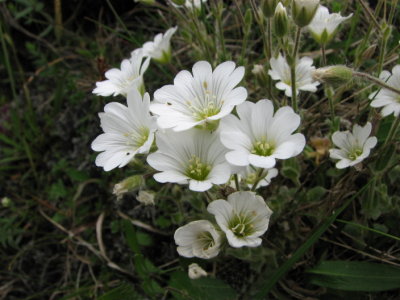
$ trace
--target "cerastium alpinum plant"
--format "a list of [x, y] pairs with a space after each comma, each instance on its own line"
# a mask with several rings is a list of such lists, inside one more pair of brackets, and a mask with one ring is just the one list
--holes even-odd
[[[383, 5], [385, 12], [383, 20], [378, 13], [371, 19], [368, 37], [376, 35], [381, 39], [376, 67], [353, 64], [350, 56], [337, 65], [329, 65], [332, 57], [341, 53], [339, 46], [332, 50], [326, 48], [340, 39], [345, 39], [352, 19], [364, 13], [370, 15], [372, 10], [364, 0], [346, 5], [346, 12], [330, 13], [332, 1], [306, 0], [281, 1], [265, 0], [261, 3], [251, 0], [248, 8], [245, 2], [236, 0], [232, 2], [187, 0], [168, 2], [166, 7], [176, 18], [179, 23], [132, 52], [131, 57], [122, 61], [120, 69], [114, 68], [105, 73], [106, 80], [97, 83], [93, 93], [103, 96], [124, 96], [128, 105], [115, 102], [107, 103], [103, 112], [99, 114], [103, 131], [92, 143], [92, 150], [101, 151], [95, 162], [107, 172], [118, 167], [132, 168], [135, 159], [148, 164], [144, 169], [142, 180], [124, 180], [114, 191], [118, 195], [136, 188], [140, 190], [138, 200], [142, 203], [157, 205], [164, 200], [162, 194], [145, 191], [147, 183], [152, 177], [159, 183], [168, 185], [163, 190], [171, 193], [174, 185], [202, 195], [204, 202], [202, 210], [185, 208], [176, 200], [183, 221], [175, 231], [174, 238], [179, 256], [212, 260], [215, 264], [229, 255], [237, 255], [242, 248], [279, 247], [268, 241], [270, 235], [280, 235], [276, 230], [290, 230], [287, 220], [280, 222], [288, 212], [293, 219], [303, 198], [312, 197], [318, 188], [323, 190], [326, 219], [320, 217], [318, 230], [272, 275], [266, 270], [268, 284], [261, 288], [257, 297], [264, 297], [289, 268], [312, 246], [350, 203], [349, 196], [358, 197], [368, 186], [369, 197], [374, 197], [379, 181], [398, 164], [397, 143], [400, 107], [400, 65], [396, 65], [397, 53], [391, 53], [392, 60], [386, 60], [397, 1], [379, 1], [377, 11]], [[173, 45], [181, 43], [186, 51], [185, 67], [171, 75], [175, 78], [152, 92], [146, 92], [146, 73], [153, 63], [174, 64], [177, 60], [176, 49]], [[188, 268], [191, 279], [207, 276], [206, 271], [193, 264]], [[353, 103], [344, 98], [349, 90], [364, 90]], [[259, 85], [251, 84], [251, 68]], [[270, 233], [269, 225], [277, 223], [286, 224], [274, 227], [274, 232]], [[293, 189], [278, 189], [282, 185], [294, 185]], [[319, 154], [316, 162], [312, 158], [313, 150]], [[286, 201], [282, 195], [284, 191], [291, 196]], [[254, 42], [254, 32], [262, 36]], [[316, 136], [325, 142], [314, 143]], [[362, 211], [369, 216], [366, 207]], [[384, 158], [386, 163], [377, 163]], [[388, 158], [380, 157], [383, 152]], [[310, 179], [315, 175], [319, 180]]]

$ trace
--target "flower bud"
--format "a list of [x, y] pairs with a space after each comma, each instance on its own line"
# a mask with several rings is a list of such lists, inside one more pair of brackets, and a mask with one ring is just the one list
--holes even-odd
[[273, 16], [274, 16], [275, 9], [279, 1], [280, 0], [264, 0], [263, 3], [263, 7], [262, 5], [263, 12], [265, 17], [270, 18]]
[[138, 175], [134, 175], [127, 178], [122, 181], [114, 186], [113, 193], [113, 194], [117, 196], [117, 200], [118, 199], [122, 198], [123, 194], [134, 190], [138, 188], [143, 184], [143, 180], [142, 176]]
[[330, 66], [322, 68], [316, 69], [313, 73], [313, 79], [320, 82], [331, 83], [333, 84], [338, 83], [343, 83], [352, 80], [353, 76], [353, 70], [343, 65], [333, 65], [335, 66]]
[[319, 0], [293, 0], [292, 13], [294, 22], [300, 27], [304, 27], [310, 24], [312, 20], [314, 17], [319, 5]]
[[286, 35], [288, 32], [289, 26], [289, 22], [287, 14], [286, 9], [282, 4], [280, 1], [277, 6], [276, 6], [274, 18], [274, 25], [275, 33], [278, 37], [282, 37]]
[[146, 191], [139, 191], [138, 196], [136, 198], [139, 202], [145, 205], [154, 205], [154, 194]]
[[253, 20], [253, 15], [251, 9], [247, 9], [246, 14], [245, 12], [244, 22], [245, 20], [244, 32], [246, 33], [250, 31]]
[[2, 206], [6, 208], [9, 207], [10, 207], [11, 203], [12, 203], [11, 199], [7, 197], [3, 197], [1, 200], [1, 202]]
[[202, 277], [207, 276], [207, 272], [196, 263], [193, 263], [189, 265], [188, 270], [188, 274], [189, 278], [193, 279], [197, 279]]

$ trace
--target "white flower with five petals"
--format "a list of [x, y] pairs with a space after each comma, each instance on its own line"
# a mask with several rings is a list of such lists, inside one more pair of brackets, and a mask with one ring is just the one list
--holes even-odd
[[198, 129], [192, 129], [184, 132], [178, 133], [168, 130], [164, 132], [158, 131], [156, 138], [158, 150], [148, 156], [147, 161], [153, 168], [161, 172], [154, 175], [155, 180], [162, 183], [169, 182], [184, 184], [189, 183], [189, 189], [195, 191], [205, 191], [211, 188], [213, 184], [223, 184], [227, 182], [231, 175], [231, 170], [229, 165], [225, 160], [225, 154], [227, 150], [220, 142], [217, 133], [211, 133], [207, 131]]
[[226, 154], [226, 159], [230, 164], [238, 166], [246, 166], [250, 165], [266, 169], [274, 167], [276, 163], [276, 159], [287, 159], [295, 156], [301, 153], [305, 145], [305, 136], [299, 133], [291, 134], [297, 129], [300, 124], [300, 119], [299, 115], [295, 113], [291, 107], [286, 106], [281, 108], [274, 114], [274, 108], [272, 102], [264, 99], [256, 103], [246, 102], [237, 107], [237, 111], [239, 119], [233, 115], [229, 115], [221, 121], [220, 130], [220, 135], [222, 143], [231, 151]]
[[336, 164], [337, 169], [342, 169], [347, 167], [356, 165], [369, 156], [371, 149], [375, 147], [377, 143], [377, 137], [369, 137], [371, 133], [372, 125], [368, 121], [364, 127], [359, 126], [357, 124], [353, 126], [353, 132], [346, 131], [342, 132], [338, 131], [332, 135], [332, 140], [335, 146], [339, 147], [339, 149], [329, 149], [331, 159], [340, 159]]
[[96, 157], [96, 165], [104, 168], [105, 172], [111, 170], [117, 167], [122, 167], [128, 164], [137, 153], [148, 153], [154, 139], [154, 133], [157, 128], [155, 117], [151, 116], [149, 111], [150, 97], [147, 92], [142, 99], [142, 97], [137, 90], [133, 90], [127, 94], [127, 106], [115, 102], [111, 102], [104, 107], [104, 113], [99, 113], [102, 128], [104, 133], [100, 135], [93, 141], [91, 146], [94, 151], [104, 151]]
[[213, 72], [211, 66], [207, 61], [199, 61], [193, 67], [193, 75], [189, 72], [185, 70], [178, 73], [174, 80], [174, 85], [167, 85], [157, 90], [154, 94], [154, 103], [149, 107], [152, 113], [159, 115], [157, 122], [160, 128], [173, 128], [174, 131], [183, 131], [201, 125], [213, 124], [230, 113], [235, 106], [246, 100], [247, 92], [245, 88], [236, 86], [242, 79], [244, 75], [244, 67], [236, 67], [234, 62], [230, 61], [219, 64]]
[[96, 87], [93, 91], [93, 93], [101, 96], [109, 96], [111, 95], [115, 96], [120, 95], [127, 96], [128, 92], [135, 89], [139, 91], [143, 94], [144, 90], [143, 74], [147, 69], [150, 62], [150, 58], [144, 56], [142, 49], [137, 49], [131, 53], [131, 58], [122, 60], [120, 69], [114, 68], [109, 70], [104, 74], [107, 80], [96, 82]]
[[[400, 95], [388, 89], [383, 88], [377, 92], [372, 93], [368, 98], [373, 99], [370, 105], [375, 108], [383, 107], [381, 113], [383, 116], [387, 116], [393, 113], [395, 117], [399, 117], [400, 113]], [[380, 75], [380, 79], [386, 82], [386, 84], [395, 88], [399, 89], [400, 85], [400, 65], [396, 65], [392, 70], [392, 74], [388, 71], [383, 71]]]
[[205, 259], [209, 259], [217, 256], [220, 250], [221, 243], [222, 239], [221, 233], [217, 231], [217, 230], [212, 223], [206, 220], [197, 220], [189, 223], [179, 228], [175, 232], [174, 237], [175, 243], [178, 245], [177, 250], [180, 256], [191, 258], [192, 257], [196, 257]]
[[154, 41], [150, 41], [143, 44], [143, 51], [145, 56], [149, 56], [154, 59], [160, 62], [165, 63], [169, 62], [171, 58], [171, 47], [170, 42], [172, 35], [177, 31], [177, 25], [167, 30], [164, 34], [160, 33], [155, 36]]
[[[291, 71], [289, 66], [285, 58], [279, 53], [278, 57], [271, 57], [270, 62], [271, 69], [267, 72], [273, 80], [279, 80], [279, 82], [275, 85], [277, 89], [285, 91], [285, 95], [288, 97], [292, 97]], [[321, 83], [313, 80], [312, 75], [315, 69], [313, 65], [313, 60], [309, 57], [304, 57], [300, 59], [297, 59], [295, 72], [296, 78], [296, 90], [298, 94], [300, 90], [301, 91], [317, 92], [317, 86]]]
[[339, 13], [334, 13], [330, 14], [328, 8], [324, 6], [320, 5], [318, 8], [316, 13], [312, 21], [309, 25], [308, 28], [311, 33], [317, 42], [322, 43], [320, 44], [325, 44], [330, 41], [334, 34], [338, 26], [343, 22], [351, 18], [353, 13], [346, 17], [342, 17]]
[[208, 212], [215, 216], [218, 226], [225, 232], [229, 245], [237, 248], [245, 246], [252, 247], [256, 247], [260, 245], [262, 241], [260, 237], [265, 233], [268, 228], [270, 216], [271, 216], [272, 212], [261, 197], [252, 192], [245, 191], [247, 192], [236, 192], [229, 195], [227, 200], [216, 200], [210, 203], [207, 208]]

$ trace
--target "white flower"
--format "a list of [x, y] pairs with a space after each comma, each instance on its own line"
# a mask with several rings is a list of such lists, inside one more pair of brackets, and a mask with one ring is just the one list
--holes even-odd
[[322, 44], [326, 44], [333, 36], [338, 26], [343, 22], [352, 17], [353, 13], [346, 17], [342, 17], [339, 13], [334, 13], [330, 14], [328, 9], [324, 6], [320, 5], [313, 19], [308, 28], [312, 34], [316, 41]]
[[240, 166], [246, 166], [250, 164], [256, 167], [265, 168], [270, 168], [274, 167], [277, 159], [287, 159], [295, 156], [301, 153], [305, 145], [305, 138], [301, 133], [291, 134], [297, 129], [300, 124], [300, 117], [290, 107], [286, 106], [281, 108], [274, 115], [274, 108], [272, 102], [264, 99], [256, 103], [246, 102], [237, 107], [237, 111], [239, 119], [233, 115], [229, 115], [221, 121], [220, 133], [221, 141], [228, 149], [233, 150], [226, 154], [226, 159], [230, 164]]
[[356, 165], [369, 156], [370, 150], [376, 146], [377, 142], [377, 137], [369, 137], [372, 127], [371, 123], [368, 121], [364, 127], [357, 125], [353, 125], [353, 132], [346, 131], [342, 132], [338, 131], [333, 134], [332, 138], [333, 144], [341, 149], [329, 149], [331, 159], [340, 159], [336, 164], [337, 169], [342, 169], [347, 167]]
[[220, 142], [217, 133], [211, 133], [207, 131], [198, 129], [193, 129], [179, 134], [169, 130], [165, 132], [158, 131], [156, 138], [156, 142], [159, 150], [149, 155], [147, 161], [153, 168], [162, 172], [154, 175], [155, 180], [162, 183], [167, 182], [171, 182], [183, 184], [189, 183], [189, 189], [195, 191], [204, 191], [210, 189], [213, 184], [224, 184], [229, 180], [231, 173], [230, 166], [225, 160], [225, 155], [227, 150]]
[[164, 34], [160, 33], [155, 36], [154, 41], [150, 41], [143, 44], [143, 51], [145, 56], [149, 56], [154, 59], [160, 62], [165, 63], [169, 62], [171, 57], [171, 51], [170, 40], [172, 36], [177, 30], [177, 25], [167, 30]]
[[189, 265], [188, 270], [188, 274], [189, 278], [194, 279], [196, 279], [207, 276], [207, 272], [196, 263], [193, 263]]
[[154, 103], [150, 107], [150, 111], [160, 116], [157, 121], [160, 128], [172, 128], [176, 131], [183, 131], [198, 125], [203, 125], [212, 124], [216, 121], [229, 114], [235, 106], [245, 101], [247, 94], [246, 88], [240, 87], [234, 88], [242, 79], [244, 75], [244, 67], [235, 68], [235, 63], [230, 61], [219, 64], [213, 72], [211, 66], [207, 61], [199, 61], [193, 67], [193, 75], [189, 72], [185, 70], [178, 73], [174, 80], [174, 85], [167, 85], [157, 90], [154, 94]]
[[[183, 4], [185, 7], [190, 9], [194, 7], [194, 8], [199, 9], [201, 8], [202, 3], [206, 3], [208, 1], [206, 0], [186, 0], [184, 4]], [[176, 4], [172, 2], [172, 4], [176, 7], [181, 7], [181, 5], [176, 5]]]
[[206, 220], [197, 220], [189, 223], [179, 228], [175, 231], [174, 238], [176, 244], [178, 245], [177, 250], [180, 256], [191, 258], [192, 257], [196, 257], [205, 259], [209, 259], [217, 256], [220, 250], [222, 238], [221, 234], [218, 232], [212, 223]]
[[[237, 173], [240, 180], [244, 181], [246, 185], [250, 188], [252, 188], [257, 179], [258, 175], [258, 174], [257, 170], [256, 170], [250, 166], [245, 166], [247, 167], [237, 167], [237, 171], [233, 173]], [[278, 171], [275, 167], [270, 169], [265, 169], [262, 174], [263, 178], [258, 182], [256, 188], [267, 186], [271, 183], [272, 179], [276, 177], [278, 175]]]
[[[368, 98], [373, 99], [370, 105], [375, 108], [379, 107], [383, 107], [381, 113], [383, 116], [387, 116], [393, 113], [395, 117], [399, 117], [400, 113], [400, 95], [394, 92], [384, 88], [383, 88], [377, 92], [372, 93]], [[395, 88], [400, 88], [400, 65], [396, 65], [392, 70], [392, 74], [388, 71], [383, 71], [380, 75], [381, 80], [385, 81], [387, 85], [391, 86]]]
[[108, 103], [104, 108], [104, 113], [99, 113], [102, 128], [104, 133], [100, 135], [93, 141], [91, 146], [94, 151], [104, 151], [97, 156], [95, 165], [103, 167], [106, 172], [117, 167], [122, 167], [128, 164], [137, 153], [147, 153], [152, 145], [154, 138], [154, 133], [157, 127], [155, 118], [150, 115], [149, 111], [150, 97], [148, 93], [144, 94], [143, 101], [138, 91], [134, 90], [128, 93], [127, 102], [128, 107], [116, 102]]
[[128, 92], [135, 89], [140, 91], [143, 95], [144, 91], [143, 74], [147, 69], [149, 65], [150, 59], [145, 57], [141, 49], [137, 49], [131, 53], [131, 59], [124, 59], [121, 64], [121, 69], [115, 68], [108, 70], [105, 74], [106, 80], [100, 82], [96, 82], [96, 87], [93, 91], [93, 93], [102, 96], [108, 96], [112, 95], [115, 96], [120, 95], [127, 96]]
[[145, 205], [154, 205], [154, 194], [143, 190], [141, 190], [140, 192], [139, 190], [138, 196], [136, 198], [139, 202]]
[[245, 191], [247, 192], [236, 192], [229, 195], [227, 200], [215, 200], [209, 204], [207, 210], [214, 215], [219, 226], [225, 233], [230, 246], [238, 248], [243, 246], [256, 247], [260, 245], [262, 241], [260, 237], [265, 233], [268, 228], [270, 216], [271, 216], [272, 212], [261, 197], [252, 192]]
[[[296, 74], [296, 90], [298, 94], [300, 90], [304, 91], [317, 92], [317, 86], [321, 83], [313, 80], [312, 75], [315, 69], [313, 65], [313, 60], [309, 57], [304, 57], [296, 61], [295, 76]], [[279, 56], [276, 58], [272, 57], [270, 60], [271, 70], [267, 71], [273, 80], [280, 80], [275, 86], [280, 90], [285, 91], [285, 96], [292, 97], [291, 77], [291, 73], [290, 68], [284, 57], [279, 53]]]

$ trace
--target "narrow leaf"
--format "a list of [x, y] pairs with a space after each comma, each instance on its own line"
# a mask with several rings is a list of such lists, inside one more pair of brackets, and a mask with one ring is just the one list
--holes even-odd
[[383, 291], [400, 288], [400, 268], [389, 265], [365, 262], [345, 261], [324, 261], [318, 266], [306, 272], [312, 273], [311, 283], [324, 287], [348, 291], [359, 291], [372, 292]]

